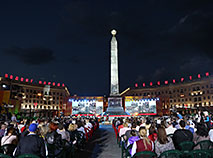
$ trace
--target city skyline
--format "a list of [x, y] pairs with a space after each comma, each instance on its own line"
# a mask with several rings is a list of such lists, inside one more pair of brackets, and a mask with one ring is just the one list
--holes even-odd
[[111, 37], [110, 30], [115, 29], [119, 32], [116, 36], [118, 41], [119, 59], [119, 66], [120, 92], [137, 83], [161, 81], [201, 74], [208, 72], [212, 73], [211, 67], [213, 66], [212, 39], [213, 33], [212, 29], [213, 25], [212, 19], [213, 15], [213, 2], [209, 0], [205, 1], [197, 0], [182, 1], [175, 0], [171, 2], [167, 0], [158, 1], [152, 0], [135, 1], [135, 3], [129, 3], [126, 1], [110, 1], [102, 3], [98, 1], [71, 1], [64, 0], [60, 1], [38, 1], [34, 2], [22, 1], [9, 1], [0, 2], [0, 17], [1, 23], [0, 32], [1, 36], [0, 41], [0, 52], [2, 60], [0, 64], [1, 77], [6, 73], [19, 76], [26, 78], [33, 78], [38, 81], [52, 81], [63, 83], [69, 87], [71, 94], [86, 95], [108, 95], [110, 91], [110, 43]]

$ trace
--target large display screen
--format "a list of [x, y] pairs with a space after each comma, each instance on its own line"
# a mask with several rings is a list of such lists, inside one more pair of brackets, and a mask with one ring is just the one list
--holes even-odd
[[141, 97], [126, 96], [125, 99], [125, 109], [126, 109], [125, 111], [131, 114], [137, 113], [142, 114], [146, 114], [151, 113], [149, 114], [154, 114], [158, 113], [156, 111], [156, 102], [158, 99], [159, 98], [144, 99]]
[[72, 114], [99, 114], [103, 113], [103, 97], [88, 97], [84, 98], [74, 98], [69, 100], [72, 101]]

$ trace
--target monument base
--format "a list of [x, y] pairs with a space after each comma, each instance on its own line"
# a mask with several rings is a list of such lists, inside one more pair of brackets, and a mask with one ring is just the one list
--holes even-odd
[[103, 114], [106, 115], [130, 115], [128, 114], [124, 111], [124, 110], [122, 106], [122, 97], [109, 97], [108, 100], [108, 107], [105, 113]]

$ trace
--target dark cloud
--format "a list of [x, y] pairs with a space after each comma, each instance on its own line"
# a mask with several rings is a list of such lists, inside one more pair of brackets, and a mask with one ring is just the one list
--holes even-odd
[[23, 48], [19, 47], [11, 47], [13, 48], [8, 48], [4, 50], [4, 53], [8, 55], [13, 56], [17, 58], [22, 62], [27, 65], [37, 65], [46, 64], [50, 62], [55, 60], [54, 52], [50, 49], [41, 47]]

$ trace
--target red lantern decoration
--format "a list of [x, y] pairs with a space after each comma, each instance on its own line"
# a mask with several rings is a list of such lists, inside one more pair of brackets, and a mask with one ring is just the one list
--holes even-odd
[[15, 79], [16, 80], [18, 81], [18, 78], [20, 77], [16, 76]]
[[24, 78], [22, 76], [20, 80], [21, 80], [22, 83], [24, 80]]
[[46, 81], [44, 81], [43, 84], [46, 85]]
[[209, 72], [206, 72], [206, 76], [208, 77], [209, 76]]
[[48, 85], [51, 85], [51, 82], [48, 82]]
[[24, 80], [27, 82], [29, 82], [29, 79], [27, 78]]
[[160, 81], [159, 82], [158, 80], [157, 85], [160, 85]]
[[173, 83], [176, 83], [176, 81], [177, 80], [173, 79]]
[[62, 87], [65, 87], [65, 84], [63, 82]]
[[42, 81], [39, 81], [39, 84], [42, 84]]
[[58, 83], [57, 86], [60, 87], [60, 83]]
[[145, 87], [145, 83], [143, 83], [143, 87]]
[[138, 84], [136, 82], [135, 85], [136, 89], [138, 86]]
[[5, 78], [8, 78], [8, 74], [5, 74]]
[[153, 86], [153, 84], [154, 83], [150, 82], [150, 86]]
[[189, 76], [189, 79], [192, 80], [192, 76]]
[[165, 81], [165, 84], [168, 84], [168, 81]]
[[198, 74], [198, 78], [201, 78], [201, 76], [202, 75]]
[[10, 79], [13, 79], [13, 75], [10, 75]]
[[53, 82], [52, 85], [55, 86], [55, 82]]
[[181, 78], [181, 82], [185, 81], [184, 80], [184, 78]]
[[33, 80], [33, 79], [31, 79], [30, 81], [32, 84]]

